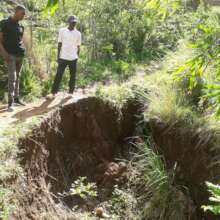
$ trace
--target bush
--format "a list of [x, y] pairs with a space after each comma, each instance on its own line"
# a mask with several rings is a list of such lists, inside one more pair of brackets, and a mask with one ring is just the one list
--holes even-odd
[[[219, 14], [210, 10], [207, 11], [201, 11], [201, 15], [199, 21], [195, 25], [195, 36], [190, 39], [191, 47], [194, 52], [194, 56], [187, 61], [178, 70], [174, 72], [174, 78], [179, 81], [185, 81], [186, 87], [188, 91], [191, 95], [195, 101], [195, 104], [198, 104], [201, 99], [204, 103], [208, 103], [211, 110], [215, 112], [218, 118], [220, 112], [219, 105], [219, 67], [219, 33], [220, 35], [219, 29], [220, 25], [219, 20]], [[203, 105], [204, 111], [207, 105]], [[212, 78], [212, 80], [209, 79]]]
[[114, 72], [118, 75], [116, 77], [121, 81], [128, 79], [130, 76], [134, 75], [135, 71], [134, 64], [130, 64], [122, 60], [118, 60], [112, 63], [112, 70], [113, 74]]

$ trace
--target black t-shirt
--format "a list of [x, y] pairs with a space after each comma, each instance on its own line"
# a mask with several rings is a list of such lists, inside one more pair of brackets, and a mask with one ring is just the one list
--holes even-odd
[[24, 32], [24, 27], [17, 22], [15, 22], [10, 16], [9, 18], [1, 21], [0, 24], [0, 32], [4, 33], [3, 34], [3, 45], [5, 49], [9, 54], [17, 56], [24, 56], [25, 50], [25, 48], [22, 40]]

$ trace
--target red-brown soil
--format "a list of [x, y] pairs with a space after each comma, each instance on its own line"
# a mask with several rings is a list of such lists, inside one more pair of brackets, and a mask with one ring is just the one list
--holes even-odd
[[168, 169], [172, 169], [176, 165], [176, 181], [181, 185], [186, 186], [189, 190], [190, 196], [193, 200], [197, 208], [197, 215], [192, 219], [216, 220], [220, 218], [204, 212], [201, 208], [202, 205], [210, 203], [208, 201], [209, 194], [205, 185], [205, 181], [210, 181], [215, 183], [219, 178], [219, 166], [211, 166], [215, 160], [216, 156], [220, 152], [213, 151], [212, 148], [213, 142], [212, 144], [213, 139], [208, 132], [206, 134], [202, 134], [198, 131], [192, 129], [184, 130], [180, 128], [176, 127], [171, 127], [157, 120], [151, 120], [150, 124], [154, 140], [156, 144], [158, 152], [164, 157]]
[[127, 143], [126, 138], [132, 136], [134, 131], [137, 120], [136, 115], [139, 108], [136, 104], [130, 104], [122, 110], [122, 115], [113, 107], [99, 99], [91, 97], [79, 100], [78, 102], [69, 104], [60, 109], [55, 111], [26, 137], [20, 141], [19, 145], [22, 151], [21, 155], [19, 155], [22, 159], [21, 163], [25, 168], [25, 172], [24, 176], [19, 178], [15, 187], [19, 206], [11, 219], [76, 219], [70, 209], [74, 202], [67, 199], [60, 198], [58, 194], [69, 190], [72, 183], [80, 176], [85, 176], [91, 181], [97, 182], [99, 187], [111, 187], [108, 183], [114, 184], [123, 174], [126, 170], [126, 164], [117, 162], [117, 158], [123, 156], [123, 148]]

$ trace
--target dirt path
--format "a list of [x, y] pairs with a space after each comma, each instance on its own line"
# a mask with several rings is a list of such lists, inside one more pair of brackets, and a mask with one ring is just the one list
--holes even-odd
[[53, 110], [58, 107], [71, 103], [78, 101], [80, 99], [87, 97], [92, 94], [93, 94], [94, 90], [77, 90], [73, 96], [74, 97], [71, 97], [64, 93], [60, 93], [53, 99], [49, 100], [45, 98], [42, 98], [37, 100], [32, 103], [28, 103], [26, 106], [22, 107], [15, 107], [15, 110], [12, 112], [8, 112], [7, 109], [7, 105], [0, 105], [0, 131], [4, 130], [5, 128], [11, 124], [13, 124], [19, 122], [25, 122], [29, 120], [31, 120], [32, 117], [36, 116], [40, 116], [45, 114]]
[[[75, 102], [80, 99], [83, 98], [94, 95], [96, 89], [96, 85], [92, 85], [94, 86], [86, 89], [78, 89], [74, 94], [73, 98], [68, 97], [68, 95], [64, 93], [59, 93], [54, 100], [46, 100], [46, 98], [41, 98], [31, 103], [29, 103], [24, 107], [16, 107], [14, 111], [12, 112], [8, 112], [7, 109], [7, 105], [1, 105], [0, 103], [0, 132], [9, 125], [13, 123], [22, 122], [20, 121], [25, 122], [29, 120], [31, 120], [32, 117], [36, 116], [40, 116], [45, 114], [49, 112], [55, 108], [61, 106]], [[143, 77], [147, 74], [152, 73], [154, 68], [158, 69], [159, 67], [157, 63], [153, 63], [148, 66], [140, 66], [136, 69], [136, 73], [134, 77]], [[110, 82], [106, 84], [107, 86]]]

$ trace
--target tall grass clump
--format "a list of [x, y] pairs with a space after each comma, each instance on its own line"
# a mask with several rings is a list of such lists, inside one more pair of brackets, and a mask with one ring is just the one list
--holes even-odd
[[119, 110], [120, 110], [128, 104], [128, 102], [134, 102], [138, 101], [139, 94], [142, 93], [147, 92], [148, 88], [147, 84], [143, 78], [137, 77], [135, 77], [124, 83], [120, 84], [114, 84], [107, 86], [99, 86], [96, 91], [96, 96], [100, 98], [114, 106]]
[[157, 90], [150, 91], [147, 95], [145, 94], [146, 101], [148, 102], [148, 107], [144, 114], [145, 114], [145, 118], [154, 118], [158, 119], [166, 124], [170, 125], [187, 126], [191, 126], [196, 120], [197, 119], [196, 114], [188, 104], [188, 100], [187, 99], [181, 90], [176, 88], [175, 85], [167, 83], [163, 83], [160, 87], [157, 88]]
[[135, 187], [137, 193], [138, 199], [143, 210], [140, 214], [140, 219], [147, 219], [170, 220], [185, 220], [188, 214], [190, 214], [188, 209], [190, 201], [188, 197], [182, 191], [187, 191], [185, 187], [180, 186], [175, 183], [175, 167], [171, 170], [167, 170], [164, 161], [162, 157], [158, 155], [154, 148], [149, 147], [150, 143], [143, 143], [137, 145], [137, 152], [134, 154], [133, 163], [134, 170], [136, 170], [135, 174], [129, 179]]
[[[151, 90], [147, 93], [141, 93], [142, 102], [147, 104], [143, 113], [145, 123], [148, 123], [150, 121], [154, 121], [154, 123], [161, 123], [166, 126], [170, 129], [174, 129], [182, 135], [187, 135], [186, 139], [187, 138], [198, 137], [198, 145], [208, 146], [212, 149], [219, 149], [220, 137], [219, 122], [213, 115], [205, 114], [198, 108], [191, 105], [190, 99], [184, 91], [180, 88], [176, 87], [176, 85], [172, 82], [161, 82], [156, 89]], [[188, 134], [192, 134], [189, 137]]]

